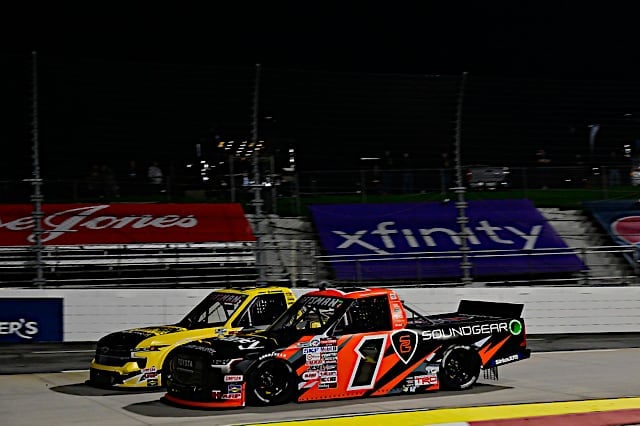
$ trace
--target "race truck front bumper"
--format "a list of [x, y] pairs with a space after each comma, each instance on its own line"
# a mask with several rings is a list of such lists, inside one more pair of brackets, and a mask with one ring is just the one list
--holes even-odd
[[244, 407], [246, 404], [246, 397], [245, 384], [240, 382], [228, 383], [222, 386], [224, 389], [209, 389], [201, 387], [179, 384], [169, 381], [168, 386], [168, 390], [163, 399], [170, 403], [181, 406], [197, 408], [233, 408]]

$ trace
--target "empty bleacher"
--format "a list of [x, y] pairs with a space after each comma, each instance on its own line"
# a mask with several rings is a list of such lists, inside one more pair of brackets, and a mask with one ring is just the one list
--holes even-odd
[[[176, 243], [154, 244], [44, 246], [40, 260], [47, 287], [64, 286], [105, 287], [126, 285], [130, 287], [215, 286], [238, 286], [255, 284], [257, 273], [255, 261], [255, 242], [234, 242], [230, 243]], [[9, 286], [26, 286], [31, 285], [36, 275], [37, 260], [33, 248], [22, 246], [20, 247], [0, 247], [0, 285]]]

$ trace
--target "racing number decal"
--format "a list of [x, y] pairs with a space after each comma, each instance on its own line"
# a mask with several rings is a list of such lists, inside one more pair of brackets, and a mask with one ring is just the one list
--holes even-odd
[[387, 335], [374, 335], [372, 336], [364, 336], [354, 350], [356, 357], [356, 361], [353, 367], [352, 372], [347, 391], [356, 390], [362, 390], [374, 388], [375, 379], [379, 370], [384, 353], [384, 348], [386, 347]]

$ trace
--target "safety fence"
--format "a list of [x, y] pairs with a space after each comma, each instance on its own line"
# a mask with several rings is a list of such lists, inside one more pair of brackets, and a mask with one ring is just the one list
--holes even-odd
[[[266, 240], [258, 244], [253, 242], [227, 243], [60, 246], [46, 246], [41, 256], [46, 288], [83, 287], [174, 288], [244, 286], [255, 285], [257, 280], [294, 287], [316, 286], [322, 281], [327, 280], [344, 285], [446, 286], [461, 286], [463, 281], [448, 279], [443, 280], [425, 279], [422, 275], [425, 262], [434, 269], [442, 259], [462, 260], [462, 252], [424, 252], [407, 254], [363, 256], [328, 256], [319, 254], [315, 240]], [[532, 263], [540, 261], [541, 257], [576, 255], [586, 264], [584, 270], [572, 273], [538, 274], [524, 272], [515, 276], [476, 276], [472, 266], [471, 270], [472, 286], [562, 285], [613, 285], [620, 286], [640, 284], [637, 246], [616, 246], [577, 247], [562, 249], [536, 249], [524, 251], [493, 250], [467, 251], [467, 257], [473, 266], [474, 259], [490, 257], [498, 264], [503, 258], [524, 257]], [[37, 266], [32, 248], [24, 247], [0, 247], [0, 285], [7, 287], [32, 287]], [[368, 263], [389, 261], [390, 266], [400, 259], [415, 265], [415, 276], [411, 279], [378, 281], [366, 279], [356, 273], [350, 280], [335, 280], [332, 271], [335, 264], [352, 263], [357, 271], [365, 270]]]
[[[254, 284], [257, 277], [255, 261], [255, 246], [253, 242], [237, 242], [239, 243], [154, 244], [98, 245], [46, 246], [42, 249], [41, 266], [47, 286], [108, 287], [112, 286], [139, 287], [208, 286], [246, 285], [250, 283]], [[33, 248], [24, 246], [0, 247], [0, 284], [8, 286], [22, 286], [30, 284], [38, 269]]]
[[[293, 216], [304, 214], [305, 199], [317, 197], [350, 196], [357, 202], [369, 202], [379, 196], [410, 198], [420, 194], [421, 199], [453, 194], [451, 188], [456, 186], [456, 170], [448, 168], [381, 169], [377, 167], [349, 170], [331, 170], [299, 171], [285, 175], [275, 169], [266, 171], [258, 185], [261, 189], [265, 212]], [[561, 202], [571, 190], [582, 200], [637, 199], [640, 193], [640, 172], [634, 170], [630, 162], [618, 165], [533, 167], [502, 167], [476, 166], [463, 168], [463, 182], [469, 193], [486, 193], [498, 191], [506, 196], [529, 198], [540, 190], [560, 193], [556, 201]], [[108, 184], [98, 185], [88, 183], [86, 179], [46, 179], [43, 188], [46, 201], [50, 203], [107, 202], [186, 202], [239, 202], [251, 207], [256, 183], [246, 179], [246, 174], [220, 173], [203, 180], [179, 175], [169, 176], [160, 184], [133, 182], [117, 178]], [[0, 180], [0, 202], [23, 203], [30, 199], [32, 189], [29, 181]]]

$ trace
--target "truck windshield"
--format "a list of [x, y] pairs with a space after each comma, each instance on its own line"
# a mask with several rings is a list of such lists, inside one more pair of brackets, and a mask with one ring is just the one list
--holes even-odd
[[224, 325], [230, 317], [238, 308], [246, 298], [247, 295], [213, 292], [201, 302], [178, 323], [179, 326], [190, 328], [199, 328], [219, 326]]
[[318, 334], [323, 331], [330, 325], [334, 323], [342, 314], [351, 302], [350, 300], [323, 296], [302, 296], [299, 300], [268, 329], [267, 334], [271, 333], [292, 332], [298, 335], [313, 334]]

